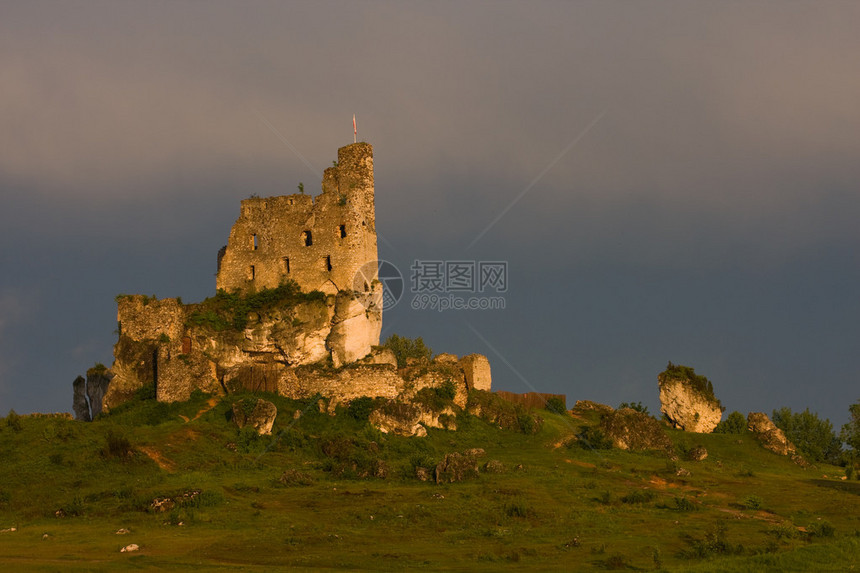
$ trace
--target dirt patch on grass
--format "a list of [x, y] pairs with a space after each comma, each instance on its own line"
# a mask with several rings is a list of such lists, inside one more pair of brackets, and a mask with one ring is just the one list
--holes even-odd
[[213, 396], [208, 399], [206, 407], [198, 411], [192, 420], [197, 420], [204, 414], [212, 409], [220, 402], [220, 397]]
[[138, 449], [145, 454], [161, 468], [163, 471], [174, 472], [176, 469], [175, 463], [164, 457], [158, 450], [151, 446], [139, 446]]

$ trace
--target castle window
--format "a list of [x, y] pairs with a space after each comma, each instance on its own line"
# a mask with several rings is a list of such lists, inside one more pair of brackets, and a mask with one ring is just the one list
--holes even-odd
[[255, 269], [254, 265], [249, 266], [248, 275], [248, 280], [254, 281], [255, 277]]
[[313, 244], [312, 241], [312, 235], [310, 230], [306, 230], [302, 232], [301, 237], [302, 243], [306, 246], [310, 246]]
[[340, 238], [345, 238], [346, 236], [346, 227], [343, 223], [339, 226], [339, 230]]
[[331, 256], [329, 255], [325, 257], [325, 267], [327, 271], [332, 271]]
[[258, 248], [258, 239], [257, 234], [252, 234], [252, 240], [251, 242], [252, 246], [252, 250], [257, 250]]
[[283, 270], [285, 274], [289, 274], [290, 272], [290, 261], [289, 257], [284, 257], [282, 260]]

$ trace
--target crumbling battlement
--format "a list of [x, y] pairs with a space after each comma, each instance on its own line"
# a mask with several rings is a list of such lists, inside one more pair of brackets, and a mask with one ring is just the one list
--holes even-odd
[[[325, 170], [321, 186], [323, 192], [315, 198], [301, 194], [265, 198], [253, 197], [242, 201], [240, 216], [232, 228], [227, 245], [219, 251], [216, 287], [228, 291], [252, 292], [264, 288], [273, 288], [288, 280], [293, 280], [306, 292], [318, 290], [332, 295], [343, 289], [370, 292], [376, 279], [377, 241], [375, 229], [373, 160], [371, 144], [357, 143], [339, 149], [337, 165]], [[364, 268], [365, 276], [357, 274]]]

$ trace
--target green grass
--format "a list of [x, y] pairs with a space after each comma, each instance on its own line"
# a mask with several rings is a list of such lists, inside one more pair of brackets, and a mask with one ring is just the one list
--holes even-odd
[[[208, 397], [196, 394], [188, 403], [163, 405], [141, 398], [89, 424], [53, 418], [20, 417], [20, 431], [0, 422], [0, 530], [16, 527], [18, 531], [0, 533], [0, 564], [22, 571], [162, 569], [249, 570], [337, 568], [372, 571], [413, 569], [443, 571], [659, 569], [673, 571], [846, 570], [860, 563], [860, 483], [837, 480], [842, 469], [831, 466], [804, 469], [763, 449], [750, 435], [689, 434], [666, 430], [678, 453], [702, 444], [710, 454], [702, 462], [669, 459], [666, 454], [591, 449], [570, 438], [596, 419], [581, 420], [542, 411], [543, 423], [536, 435], [502, 429], [473, 417], [458, 419], [459, 431], [430, 430], [426, 439], [386, 436], [341, 408], [335, 417], [319, 412], [315, 400], [296, 401], [265, 394], [280, 409], [272, 437], [237, 430], [228, 419], [232, 401], [251, 395], [233, 395], [199, 416]], [[439, 486], [416, 479], [414, 466], [436, 463], [447, 453], [482, 447], [487, 453], [478, 463], [499, 459], [507, 470], [501, 473], [483, 473], [476, 480]], [[151, 508], [155, 498], [171, 498], [175, 506], [162, 513]], [[141, 546], [140, 553], [119, 553], [130, 542]], [[384, 479], [361, 470], [385, 466]], [[686, 478], [675, 475], [679, 466], [691, 472]]]

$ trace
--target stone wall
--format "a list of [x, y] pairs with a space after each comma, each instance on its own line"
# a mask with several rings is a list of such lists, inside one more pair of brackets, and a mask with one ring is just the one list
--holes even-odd
[[227, 245], [218, 255], [217, 289], [249, 291], [275, 287], [287, 280], [295, 280], [306, 293], [317, 289], [332, 295], [343, 290], [370, 292], [377, 277], [374, 263], [356, 280], [357, 276], [364, 266], [377, 260], [377, 240], [375, 230], [373, 159], [372, 147], [365, 142], [339, 148], [337, 166], [326, 169], [322, 183], [322, 193], [314, 198], [302, 194], [265, 198], [253, 197], [242, 201], [240, 216], [232, 228]]

